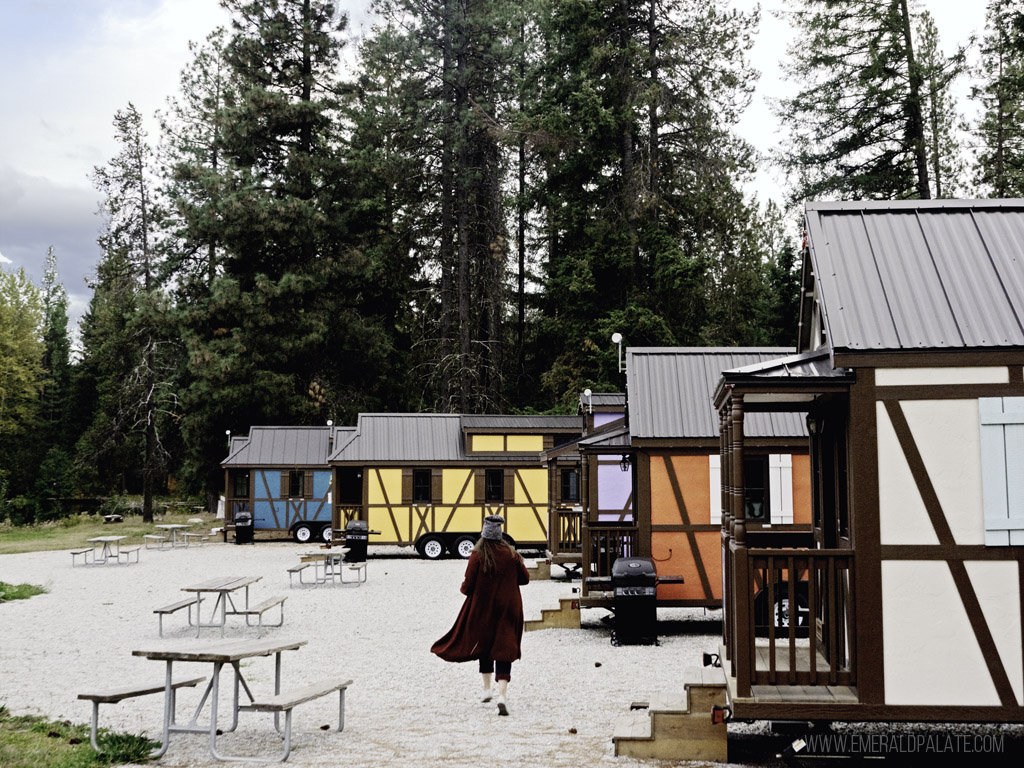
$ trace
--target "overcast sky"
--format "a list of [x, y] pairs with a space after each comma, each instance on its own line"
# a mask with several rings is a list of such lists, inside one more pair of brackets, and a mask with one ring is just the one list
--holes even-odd
[[[88, 176], [96, 165], [104, 165], [117, 152], [111, 124], [114, 112], [132, 102], [145, 117], [152, 144], [156, 142], [157, 130], [153, 114], [177, 88], [179, 72], [189, 59], [188, 41], [199, 41], [227, 19], [216, 0], [0, 0], [0, 96], [5, 108], [0, 120], [0, 257], [6, 270], [23, 266], [37, 283], [41, 277], [47, 246], [54, 245], [61, 277], [70, 297], [72, 323], [76, 323], [92, 295], [85, 282], [93, 276], [99, 253], [96, 241], [101, 222], [96, 214], [99, 198]], [[753, 55], [754, 66], [762, 72], [754, 100], [741, 126], [741, 132], [763, 152], [777, 144], [776, 123], [764, 99], [784, 93], [777, 66], [789, 38], [787, 23], [765, 11]], [[978, 0], [923, 0], [937, 21], [944, 49], [950, 49], [984, 26], [984, 4]], [[766, 169], [760, 173], [754, 187], [761, 200], [781, 196], [778, 174]], [[368, 0], [340, 0], [337, 4], [349, 12], [355, 34], [367, 25]], [[751, 0], [733, 0], [736, 6], [747, 11], [756, 4]], [[782, 0], [767, 0], [761, 7], [777, 8]]]

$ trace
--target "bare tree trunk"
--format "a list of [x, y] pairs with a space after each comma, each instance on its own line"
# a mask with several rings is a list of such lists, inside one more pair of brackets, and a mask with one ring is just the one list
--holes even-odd
[[906, 49], [910, 93], [907, 102], [907, 106], [911, 136], [909, 137], [913, 144], [918, 183], [918, 192], [920, 199], [930, 199], [931, 195], [929, 186], [927, 153], [921, 104], [922, 76], [914, 57], [910, 15], [908, 9], [907, 0], [901, 0], [900, 6], [903, 24], [903, 33]]

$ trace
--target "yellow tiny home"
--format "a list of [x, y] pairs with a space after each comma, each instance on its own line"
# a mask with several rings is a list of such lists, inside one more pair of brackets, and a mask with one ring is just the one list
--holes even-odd
[[547, 545], [550, 486], [543, 451], [580, 435], [581, 423], [577, 416], [485, 416], [434, 414], [360, 414], [354, 436], [336, 449], [330, 459], [334, 474], [334, 527], [341, 530], [350, 519], [365, 519], [370, 529], [381, 532], [371, 540], [376, 543], [415, 546], [420, 555], [433, 560], [447, 553], [467, 558], [478, 536], [484, 517], [497, 513], [506, 519], [505, 535], [518, 546], [543, 548]]

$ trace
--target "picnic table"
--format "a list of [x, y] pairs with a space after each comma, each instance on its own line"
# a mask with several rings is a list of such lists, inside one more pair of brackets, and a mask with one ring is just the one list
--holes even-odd
[[[263, 579], [261, 576], [227, 576], [213, 579], [182, 588], [182, 591], [194, 593], [197, 599], [196, 606], [196, 620], [195, 625], [197, 638], [202, 627], [219, 627], [223, 638], [228, 615], [237, 616], [245, 616], [247, 626], [251, 626], [250, 619], [254, 616], [258, 617], [261, 635], [263, 626], [281, 626], [283, 622], [283, 603], [285, 598], [271, 598], [255, 605], [250, 605], [249, 586]], [[281, 621], [275, 625], [262, 625], [262, 614], [276, 605], [281, 605]], [[203, 623], [201, 606], [204, 594], [215, 596], [208, 622]], [[232, 593], [244, 589], [244, 605], [240, 607], [236, 605]]]
[[[344, 557], [348, 552], [348, 548], [343, 547], [315, 552], [308, 552], [300, 555], [300, 562], [312, 564], [314, 572], [314, 584], [320, 584], [342, 580]], [[303, 583], [302, 576], [300, 572], [300, 582]]]
[[192, 526], [188, 524], [159, 524], [154, 527], [168, 531], [171, 538], [171, 546], [188, 546], [188, 541], [183, 536], [179, 541], [179, 534]]
[[[133, 650], [131, 655], [165, 662], [164, 709], [161, 746], [150, 756], [156, 760], [167, 752], [171, 735], [175, 733], [208, 734], [210, 752], [214, 759], [224, 761], [268, 762], [286, 760], [291, 750], [291, 723], [292, 707], [338, 690], [340, 696], [338, 732], [344, 728], [344, 693], [351, 680], [325, 680], [288, 693], [282, 693], [281, 652], [298, 649], [307, 644], [307, 640], [248, 640], [190, 641], [156, 647]], [[218, 751], [217, 736], [237, 730], [239, 711], [254, 711], [273, 712], [275, 728], [284, 736], [283, 753], [274, 757], [254, 757], [229, 755]], [[212, 664], [212, 674], [198, 705], [187, 724], [175, 723], [175, 685], [172, 671], [175, 662]], [[259, 699], [254, 696], [250, 685], [243, 677], [240, 661], [271, 655], [275, 658], [274, 695]], [[234, 668], [234, 683], [231, 707], [231, 722], [229, 727], [218, 726], [218, 715], [221, 671], [226, 664]], [[201, 723], [200, 718], [209, 701], [209, 723]], [[285, 712], [285, 726], [282, 733], [279, 720], [280, 712]], [[241, 690], [249, 701], [241, 704]]]
[[92, 562], [95, 564], [104, 564], [111, 560], [114, 562], [119, 562], [120, 550], [120, 541], [128, 537], [122, 535], [120, 536], [100, 536], [87, 539], [89, 543], [93, 544], [95, 550]]

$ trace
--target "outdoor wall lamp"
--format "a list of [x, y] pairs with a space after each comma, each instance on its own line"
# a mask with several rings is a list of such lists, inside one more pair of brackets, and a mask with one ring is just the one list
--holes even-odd
[[618, 372], [623, 373], [622, 352], [622, 347], [621, 347], [623, 338], [621, 333], [616, 332], [611, 335], [611, 341], [618, 346]]
[[588, 413], [593, 413], [592, 397], [592, 391], [589, 387], [582, 392], [586, 402], [586, 409]]
[[621, 471], [626, 472], [630, 471], [631, 458], [629, 454], [623, 454], [620, 461], [620, 467]]

